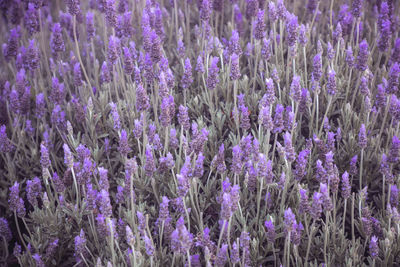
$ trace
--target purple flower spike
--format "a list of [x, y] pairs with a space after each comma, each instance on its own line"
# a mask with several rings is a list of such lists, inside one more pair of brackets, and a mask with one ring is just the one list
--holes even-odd
[[188, 108], [184, 106], [180, 105], [179, 107], [178, 120], [179, 124], [183, 127], [183, 129], [187, 131], [190, 130], [190, 120], [188, 114]]
[[184, 72], [181, 83], [182, 83], [182, 86], [184, 89], [188, 89], [193, 82], [192, 72], [192, 68], [189, 57], [188, 59], [187, 57], [185, 60], [185, 67]]
[[367, 146], [367, 138], [365, 126], [363, 123], [360, 128], [359, 134], [358, 137], [358, 143], [361, 149], [365, 149]]
[[298, 35], [298, 20], [297, 16], [293, 15], [291, 15], [288, 22], [287, 27], [287, 37], [288, 45], [291, 47], [295, 45], [297, 41]]
[[292, 232], [295, 222], [296, 224], [296, 219], [294, 214], [291, 209], [292, 208], [288, 208], [284, 213], [284, 222], [285, 232], [288, 233]]
[[239, 60], [239, 56], [235, 53], [234, 52], [231, 56], [231, 62], [230, 79], [233, 80], [238, 80], [240, 77], [240, 71]]
[[26, 211], [23, 199], [19, 197], [19, 183], [17, 182], [16, 181], [12, 187], [10, 187], [9, 199], [8, 201], [10, 210], [13, 212], [14, 212], [20, 217], [25, 217]]
[[86, 15], [86, 26], [87, 40], [89, 41], [94, 38], [95, 34], [94, 16], [94, 13], [93, 13], [89, 11]]
[[369, 250], [370, 252], [371, 258], [376, 259], [379, 255], [379, 249], [378, 238], [376, 236], [372, 236], [370, 242], [369, 246]]
[[76, 63], [74, 64], [73, 73], [74, 83], [76, 87], [82, 86], [83, 85], [82, 78], [81, 68], [80, 63]]
[[212, 5], [212, 3], [208, 0], [204, 0], [201, 2], [200, 15], [200, 19], [203, 21], [208, 21], [210, 18], [212, 10], [211, 11]]
[[399, 63], [395, 62], [392, 66], [389, 73], [388, 85], [386, 90], [388, 94], [395, 94], [398, 92], [399, 88], [400, 67]]
[[293, 162], [296, 158], [296, 154], [293, 146], [292, 145], [292, 137], [290, 133], [288, 132], [286, 132], [284, 136], [285, 154], [286, 159], [290, 162]]
[[62, 29], [60, 25], [60, 23], [56, 23], [53, 25], [52, 32], [52, 33], [50, 41], [50, 47], [54, 55], [55, 54], [60, 53], [65, 51], [65, 47], [63, 38], [62, 33]]
[[41, 183], [38, 177], [33, 178], [35, 179], [29, 180], [27, 181], [27, 185], [26, 190], [28, 202], [33, 206], [36, 207], [38, 203], [37, 200], [37, 198], [41, 195], [42, 191], [42, 188]]
[[349, 174], [345, 171], [342, 176], [342, 196], [344, 199], [348, 199], [350, 197], [351, 191], [351, 186], [349, 180]]
[[357, 18], [361, 16], [362, 10], [362, 8], [363, 0], [353, 0], [352, 5], [351, 13], [353, 16]]
[[264, 10], [262, 10], [260, 9], [257, 14], [257, 16], [254, 29], [254, 36], [256, 40], [262, 40], [265, 36], [265, 31], [264, 14]]
[[177, 220], [176, 229], [172, 232], [171, 237], [171, 249], [175, 252], [182, 254], [186, 254], [187, 251], [191, 248], [193, 241], [193, 237], [191, 233], [189, 232], [184, 224], [184, 220], [182, 216]]
[[400, 155], [400, 141], [398, 137], [394, 135], [392, 139], [392, 144], [389, 153], [388, 158], [388, 162], [392, 163], [396, 163], [399, 159]]
[[334, 70], [332, 69], [331, 69], [328, 74], [328, 79], [326, 87], [327, 87], [327, 93], [330, 95], [335, 95], [337, 90], [336, 79], [336, 74]]
[[219, 69], [218, 65], [219, 59], [218, 57], [213, 57], [211, 60], [211, 61], [208, 73], [207, 81], [206, 85], [207, 84], [208, 89], [213, 90], [214, 90], [219, 82], [218, 73], [219, 75]]
[[322, 194], [318, 192], [314, 192], [312, 205], [310, 207], [310, 213], [311, 217], [315, 220], [317, 220], [321, 217], [323, 200], [322, 195]]
[[366, 40], [363, 40], [359, 45], [359, 52], [357, 57], [357, 61], [356, 65], [357, 69], [361, 71], [365, 71], [367, 68], [368, 54], [369, 56], [368, 48], [368, 44]]

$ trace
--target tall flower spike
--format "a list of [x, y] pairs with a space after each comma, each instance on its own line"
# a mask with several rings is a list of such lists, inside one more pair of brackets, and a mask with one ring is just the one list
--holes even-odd
[[218, 73], [219, 75], [219, 69], [218, 65], [219, 59], [218, 57], [212, 57], [208, 73], [207, 82], [206, 82], [208, 89], [213, 90], [214, 90], [219, 82]]
[[260, 9], [257, 14], [257, 16], [254, 28], [254, 36], [256, 40], [262, 40], [265, 36], [265, 31], [264, 14], [264, 10], [262, 10]]
[[378, 238], [376, 236], [372, 236], [370, 241], [369, 248], [369, 253], [370, 251], [371, 258], [376, 259], [379, 255], [379, 251]]
[[367, 146], [367, 138], [365, 126], [363, 123], [360, 128], [359, 134], [358, 137], [358, 143], [361, 149], [365, 149]]
[[50, 40], [50, 47], [54, 55], [55, 54], [66, 51], [65, 50], [65, 47], [63, 38], [62, 33], [62, 29], [60, 25], [60, 23], [55, 23], [53, 26], [52, 30], [52, 34]]
[[182, 83], [182, 87], [185, 89], [189, 88], [190, 86], [193, 82], [192, 72], [192, 68], [189, 57], [188, 59], [187, 57], [185, 60], [185, 65], [184, 72], [181, 83]]
[[364, 39], [359, 45], [359, 53], [358, 53], [356, 66], [358, 70], [363, 71], [365, 71], [367, 68], [368, 54], [369, 56], [368, 48], [368, 44], [366, 40]]
[[178, 120], [179, 124], [183, 127], [183, 129], [187, 131], [190, 130], [190, 120], [188, 114], [188, 108], [184, 106], [180, 105], [179, 107]]
[[184, 220], [182, 216], [177, 220], [176, 229], [172, 232], [171, 237], [171, 249], [175, 252], [182, 254], [186, 254], [187, 251], [191, 248], [193, 241], [193, 237], [191, 233], [189, 232], [184, 224]]
[[332, 69], [331, 69], [328, 74], [328, 79], [326, 87], [327, 87], [327, 93], [330, 95], [335, 95], [337, 90], [336, 79], [336, 74], [334, 70]]
[[212, 10], [211, 11], [212, 3], [208, 0], [204, 0], [201, 2], [200, 15], [200, 19], [203, 21], [208, 21], [210, 18]]
[[231, 65], [230, 76], [230, 80], [238, 80], [240, 77], [239, 57], [236, 53], [233, 53], [231, 56]]
[[342, 196], [344, 199], [348, 199], [350, 197], [351, 191], [351, 186], [349, 180], [349, 174], [345, 171], [342, 176]]
[[400, 141], [399, 139], [395, 134], [392, 139], [392, 143], [391, 147], [389, 151], [388, 160], [388, 162], [392, 163], [396, 163], [399, 159], [400, 155]]
[[17, 182], [16, 181], [12, 187], [10, 187], [9, 200], [8, 198], [9, 207], [11, 211], [16, 213], [19, 217], [24, 217], [26, 213], [26, 211], [23, 199], [19, 197], [19, 183]]
[[292, 14], [289, 18], [287, 26], [287, 31], [288, 45], [292, 47], [293, 46], [296, 44], [298, 36], [298, 20], [297, 16], [293, 15]]
[[285, 154], [286, 159], [290, 162], [292, 162], [295, 160], [296, 156], [296, 154], [294, 148], [292, 144], [292, 137], [290, 133], [288, 132], [286, 132], [284, 136]]

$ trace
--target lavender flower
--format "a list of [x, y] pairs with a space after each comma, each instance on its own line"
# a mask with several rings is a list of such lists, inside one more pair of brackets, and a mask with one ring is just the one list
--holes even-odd
[[190, 86], [193, 82], [192, 72], [192, 68], [189, 57], [188, 59], [187, 57], [185, 60], [185, 66], [184, 73], [182, 79], [182, 87], [185, 89], [189, 88]]
[[42, 189], [41, 183], [38, 177], [36, 177], [31, 180], [28, 180], [27, 183], [26, 191], [27, 195], [27, 198], [29, 202], [32, 206], [36, 207], [38, 203], [37, 200], [37, 198], [41, 195]]
[[8, 199], [8, 201], [10, 210], [15, 213], [20, 217], [24, 217], [26, 212], [23, 199], [19, 197], [19, 183], [17, 182], [16, 181], [12, 187], [10, 187], [9, 201]]
[[395, 134], [392, 139], [392, 144], [389, 153], [388, 158], [388, 162], [392, 163], [396, 163], [399, 159], [400, 155], [400, 141]]
[[370, 242], [369, 247], [369, 251], [372, 258], [375, 259], [379, 256], [379, 251], [378, 238], [376, 236], [372, 236]]
[[366, 40], [363, 40], [359, 45], [359, 53], [358, 53], [356, 66], [358, 70], [363, 71], [364, 71], [367, 69], [368, 53], [368, 44]]
[[175, 252], [182, 254], [186, 254], [186, 253], [191, 247], [193, 242], [193, 238], [191, 233], [189, 232], [184, 224], [184, 220], [181, 216], [178, 220], [176, 225], [176, 229], [172, 232], [171, 237], [171, 249]]
[[218, 64], [219, 60], [218, 57], [214, 57], [210, 59], [212, 60], [211, 61], [208, 73], [207, 81], [207, 85], [208, 89], [213, 90], [214, 90], [219, 82], [218, 76], [219, 70]]
[[288, 45], [291, 47], [295, 45], [297, 41], [298, 35], [298, 20], [297, 16], [293, 15], [291, 15], [288, 20], [287, 25], [287, 31]]
[[1, 217], [0, 218], [0, 237], [4, 237], [4, 238], [7, 242], [11, 241], [12, 237], [12, 233], [9, 227], [8, 221], [5, 218]]
[[265, 31], [264, 14], [264, 10], [262, 10], [260, 9], [257, 14], [257, 16], [254, 28], [254, 36], [256, 40], [262, 40], [265, 36]]
[[336, 74], [334, 70], [332, 69], [331, 69], [328, 74], [327, 88], [327, 93], [330, 95], [335, 95], [337, 90], [336, 79]]

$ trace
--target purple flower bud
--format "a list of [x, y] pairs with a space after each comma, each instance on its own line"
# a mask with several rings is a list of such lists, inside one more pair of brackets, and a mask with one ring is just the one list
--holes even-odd
[[204, 169], [203, 164], [205, 157], [204, 157], [202, 152], [201, 151], [198, 155], [193, 172], [193, 177], [201, 178], [202, 177], [204, 173]]
[[28, 202], [33, 206], [36, 207], [38, 203], [36, 198], [40, 196], [42, 192], [42, 188], [41, 183], [38, 177], [36, 177], [31, 180], [28, 180], [26, 190]]
[[60, 52], [64, 52], [65, 51], [65, 47], [63, 38], [62, 33], [62, 29], [60, 25], [60, 23], [55, 23], [53, 26], [52, 30], [52, 34], [50, 40], [50, 47], [52, 51], [53, 54], [56, 54]]
[[195, 70], [199, 73], [203, 74], [205, 71], [203, 63], [203, 60], [201, 55], [200, 54], [197, 58], [197, 62]]
[[333, 209], [333, 206], [331, 198], [329, 195], [329, 192], [326, 184], [324, 183], [320, 183], [320, 191], [322, 195], [322, 199], [323, 205], [325, 210], [330, 211]]
[[30, 70], [32, 71], [38, 68], [39, 67], [40, 55], [39, 49], [36, 47], [35, 43], [35, 39], [31, 39], [29, 42], [29, 45], [26, 52], [26, 56], [27, 64]]
[[282, 105], [278, 104], [277, 105], [275, 109], [274, 124], [274, 128], [273, 133], [278, 133], [282, 132], [283, 128], [284, 128], [283, 115], [284, 108]]
[[116, 13], [115, 0], [106, 0], [105, 3], [104, 9], [106, 17], [107, 22], [109, 26], [114, 27], [116, 26]]
[[12, 187], [10, 187], [9, 199], [8, 201], [10, 210], [15, 213], [20, 217], [25, 217], [26, 211], [23, 199], [19, 197], [19, 183], [17, 182], [16, 181]]
[[262, 40], [265, 36], [265, 31], [264, 14], [264, 10], [260, 9], [257, 14], [257, 16], [254, 28], [254, 36], [256, 40]]
[[290, 133], [288, 132], [286, 132], [284, 136], [285, 154], [286, 159], [290, 162], [293, 162], [296, 158], [296, 153], [293, 146], [292, 145], [292, 137]]
[[365, 126], [363, 123], [360, 128], [359, 134], [358, 137], [358, 145], [359, 145], [361, 149], [365, 149], [367, 146], [367, 138]]
[[219, 82], [218, 73], [219, 75], [219, 69], [218, 65], [219, 59], [218, 57], [212, 57], [208, 73], [207, 81], [206, 85], [207, 84], [208, 89], [213, 90], [214, 90]]
[[18, 25], [18, 27], [11, 29], [10, 32], [8, 40], [8, 43], [4, 46], [3, 53], [6, 60], [6, 61], [10, 61], [11, 58], [16, 58], [18, 53], [19, 42], [20, 38], [20, 28]]
[[82, 228], [79, 235], [77, 235], [74, 239], [75, 251], [74, 253], [75, 257], [79, 258], [80, 260], [81, 255], [86, 255], [86, 238], [83, 230]]
[[74, 164], [74, 159], [70, 149], [68, 145], [66, 144], [63, 145], [64, 155], [64, 163], [68, 168], [72, 168]]
[[190, 86], [193, 82], [192, 72], [192, 68], [189, 57], [188, 59], [187, 57], [185, 60], [185, 67], [184, 72], [181, 83], [182, 83], [182, 87], [185, 89], [189, 88]]
[[240, 262], [240, 256], [239, 247], [236, 241], [234, 241], [232, 246], [231, 257], [230, 259], [233, 264], [235, 264], [239, 262]]
[[221, 144], [220, 148], [219, 146], [219, 151], [217, 155], [215, 155], [213, 159], [211, 164], [212, 168], [217, 169], [217, 172], [222, 173], [224, 173], [226, 170], [225, 158], [224, 153], [224, 144]]
[[141, 83], [138, 83], [136, 89], [136, 107], [138, 112], [146, 110], [150, 107], [149, 98], [149, 97], [146, 90]]
[[398, 92], [399, 88], [399, 82], [400, 70], [400, 66], [397, 62], [392, 65], [392, 66], [389, 73], [388, 84], [387, 88], [386, 90], [388, 94], [395, 94]]
[[274, 23], [278, 18], [277, 10], [274, 2], [268, 2], [268, 10], [269, 18], [272, 23]]
[[170, 97], [164, 97], [166, 98], [162, 99], [161, 108], [160, 120], [162, 126], [167, 127], [171, 122], [175, 114], [175, 106], [174, 99], [172, 95], [168, 96]]
[[[35, 33], [40, 31], [39, 18], [38, 10], [35, 8], [34, 4], [30, 3], [29, 2], [28, 7], [25, 13], [24, 22], [25, 27], [28, 31], [30, 35], [33, 35]], [[69, 0], [71, 1], [73, 0]]]
[[241, 150], [239, 145], [237, 145], [232, 148], [232, 156], [233, 154], [231, 169], [232, 172], [238, 175], [241, 173], [242, 168], [243, 164], [241, 160]]
[[351, 13], [353, 16], [357, 18], [361, 16], [363, 0], [353, 0], [352, 5]]
[[183, 129], [187, 131], [190, 130], [190, 120], [188, 114], [188, 108], [184, 106], [180, 105], [179, 107], [178, 120], [179, 124], [183, 127]]
[[346, 55], [345, 60], [348, 66], [351, 68], [354, 66], [354, 58], [352, 48], [353, 47], [349, 46], [348, 47], [346, 51]]
[[391, 56], [391, 60], [394, 62], [400, 63], [400, 38], [397, 38], [395, 42], [394, 46], [392, 50], [393, 51]]
[[300, 187], [299, 191], [300, 195], [299, 204], [299, 214], [304, 214], [309, 212], [310, 207], [308, 201], [308, 192], [307, 190]]
[[300, 76], [296, 75], [294, 75], [290, 88], [290, 94], [294, 100], [294, 101], [299, 102], [300, 102], [301, 98], [301, 89], [300, 80]]
[[75, 63], [73, 70], [73, 74], [74, 82], [75, 86], [78, 87], [82, 85], [83, 84], [82, 79], [82, 75], [81, 70], [80, 63]]
[[214, 262], [214, 265], [218, 267], [224, 267], [226, 262], [227, 262], [228, 258], [228, 245], [226, 244], [222, 244], [221, 247], [218, 252], [216, 258]]
[[111, 82], [111, 74], [109, 68], [107, 64], [108, 63], [104, 61], [101, 68], [100, 79], [100, 84], [107, 84]]
[[391, 147], [389, 151], [388, 160], [389, 163], [395, 163], [399, 160], [400, 154], [400, 141], [396, 135], [394, 135], [392, 139], [392, 143]]
[[285, 232], [288, 233], [292, 232], [295, 222], [296, 224], [296, 219], [294, 214], [291, 209], [292, 208], [288, 208], [284, 213], [284, 222]]
[[270, 243], [274, 244], [276, 235], [275, 228], [274, 224], [272, 220], [266, 220], [264, 224], [267, 229], [267, 239]]
[[310, 213], [311, 217], [315, 220], [317, 220], [321, 217], [322, 209], [323, 198], [321, 193], [317, 192], [314, 192], [312, 205], [310, 207]]
[[235, 53], [234, 52], [231, 56], [231, 62], [230, 79], [233, 80], [238, 80], [240, 77], [240, 71], [239, 60], [239, 56]]
[[348, 199], [350, 197], [351, 191], [351, 186], [349, 180], [349, 174], [345, 171], [342, 176], [342, 196], [344, 199]]
[[331, 69], [328, 74], [328, 79], [326, 87], [327, 87], [327, 93], [330, 95], [335, 95], [337, 90], [336, 79], [336, 74], [334, 70], [332, 69]]
[[89, 11], [86, 15], [86, 26], [87, 40], [90, 41], [93, 37], [94, 39], [95, 34], [94, 17], [94, 13], [93, 13]]
[[266, 61], [270, 61], [269, 60], [271, 56], [271, 50], [270, 39], [263, 38], [262, 40], [261, 55], [262, 59]]
[[363, 71], [365, 71], [367, 68], [368, 54], [369, 56], [368, 48], [368, 44], [366, 40], [363, 40], [359, 45], [359, 51], [358, 53], [356, 66], [358, 70]]
[[286, 26], [288, 46], [294, 46], [296, 43], [298, 36], [298, 20], [297, 16], [293, 15], [291, 15], [288, 21]]
[[203, 21], [208, 21], [210, 18], [212, 10], [211, 11], [212, 6], [212, 2], [211, 4], [209, 0], [204, 0], [201, 2], [200, 15], [200, 19]]
[[111, 65], [116, 65], [115, 64], [119, 57], [120, 51], [120, 42], [119, 38], [114, 36], [110, 36], [109, 41], [108, 52], [107, 57]]
[[182, 216], [177, 220], [176, 229], [172, 232], [171, 237], [171, 247], [172, 251], [182, 254], [186, 254], [187, 251], [191, 248], [193, 241], [193, 237], [191, 233], [189, 232], [184, 224], [184, 220]]
[[379, 255], [379, 251], [378, 238], [376, 236], [372, 236], [370, 241], [369, 248], [369, 253], [370, 251], [371, 258], [376, 259]]

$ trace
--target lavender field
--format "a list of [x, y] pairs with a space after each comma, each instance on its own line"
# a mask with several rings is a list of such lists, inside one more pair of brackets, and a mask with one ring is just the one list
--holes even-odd
[[400, 159], [400, 0], [64, 0], [0, 0], [0, 183], [0, 266], [218, 266], [400, 266], [400, 213], [399, 209]]

